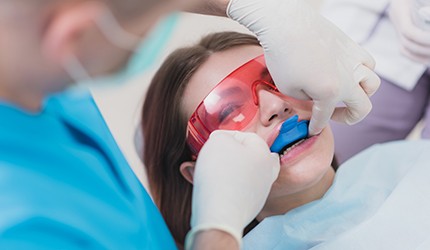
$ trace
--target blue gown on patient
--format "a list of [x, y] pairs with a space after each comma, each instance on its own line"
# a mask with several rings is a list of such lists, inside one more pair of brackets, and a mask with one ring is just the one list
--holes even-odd
[[320, 199], [297, 208], [283, 215], [269, 217], [264, 220], [244, 238], [244, 249], [360, 249], [423, 249], [430, 249], [430, 141], [422, 141], [410, 142], [406, 141], [374, 146], [353, 158], [339, 168], [332, 186], [325, 195]]
[[132, 171], [115, 142], [89, 93], [83, 92], [59, 95], [50, 99], [41, 113], [35, 114], [28, 113], [5, 102], [0, 103], [0, 249], [176, 249], [174, 242], [158, 210]]

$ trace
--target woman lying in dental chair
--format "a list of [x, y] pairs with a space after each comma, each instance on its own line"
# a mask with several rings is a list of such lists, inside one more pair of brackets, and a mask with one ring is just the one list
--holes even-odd
[[194, 46], [177, 50], [168, 57], [156, 74], [147, 93], [142, 115], [144, 142], [143, 156], [153, 196], [179, 246], [183, 247], [186, 232], [190, 230], [191, 199], [194, 167], [199, 151], [212, 132], [219, 129], [253, 132], [262, 137], [280, 157], [281, 169], [263, 209], [247, 229], [244, 244], [245, 249], [351, 249], [412, 249], [429, 246], [430, 220], [430, 142], [401, 142], [373, 147], [336, 169], [333, 163], [334, 142], [330, 127], [326, 127], [319, 135], [311, 137], [307, 136], [307, 120], [311, 118], [312, 102], [294, 99], [279, 92], [273, 83], [265, 65], [262, 49], [256, 39], [249, 35], [229, 32], [208, 35]]

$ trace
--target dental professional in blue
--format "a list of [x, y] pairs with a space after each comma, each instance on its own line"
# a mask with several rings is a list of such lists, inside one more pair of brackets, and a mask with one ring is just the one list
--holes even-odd
[[[256, 35], [263, 46], [269, 70], [276, 83], [290, 83], [278, 86], [279, 90], [297, 98], [314, 100], [313, 115], [310, 120], [310, 134], [318, 134], [331, 118], [351, 124], [359, 121], [367, 115], [371, 108], [369, 98], [379, 86], [379, 78], [373, 73], [374, 61], [366, 52], [320, 15], [306, 1], [296, 0], [186, 0], [182, 1], [154, 0], [3, 0], [0, 6], [0, 249], [176, 249], [175, 244], [159, 212], [129, 166], [114, 140], [88, 91], [68, 91], [76, 82], [122, 71], [140, 41], [163, 14], [178, 10], [230, 17], [248, 28]], [[222, 132], [208, 140], [207, 147], [219, 148], [216, 155], [205, 153], [205, 147], [200, 154], [203, 160], [196, 163], [206, 174], [193, 176], [200, 183], [194, 186], [193, 209], [193, 226], [188, 237], [192, 249], [239, 249], [241, 242], [236, 237], [261, 209], [279, 170], [278, 156], [273, 154], [261, 138], [252, 134]], [[227, 141], [230, 145], [227, 150], [238, 150], [242, 164], [232, 164], [236, 168], [249, 168], [252, 164], [254, 171], [235, 171], [242, 174], [221, 175], [233, 166], [216, 164], [225, 155], [231, 156], [221, 148]], [[228, 186], [229, 196], [217, 191], [217, 186]], [[344, 102], [347, 107], [335, 109], [337, 102]], [[253, 156], [242, 162], [244, 154]], [[231, 210], [225, 211], [226, 203]]]

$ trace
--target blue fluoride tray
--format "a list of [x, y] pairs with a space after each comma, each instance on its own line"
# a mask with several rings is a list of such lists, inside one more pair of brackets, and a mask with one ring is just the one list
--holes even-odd
[[281, 127], [279, 134], [270, 148], [271, 152], [279, 153], [284, 147], [297, 141], [308, 137], [308, 129], [309, 121], [306, 120], [298, 121], [298, 115], [294, 115], [296, 116], [291, 117], [284, 122]]

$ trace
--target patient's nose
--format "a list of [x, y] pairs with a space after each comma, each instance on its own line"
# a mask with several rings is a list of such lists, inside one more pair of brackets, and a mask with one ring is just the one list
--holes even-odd
[[260, 89], [258, 92], [259, 107], [260, 113], [260, 118], [263, 125], [268, 126], [275, 122], [275, 123], [279, 123], [279, 121], [283, 121], [292, 116], [294, 112], [293, 111], [290, 103], [283, 99], [281, 97], [279, 94], [276, 94], [270, 90]]

